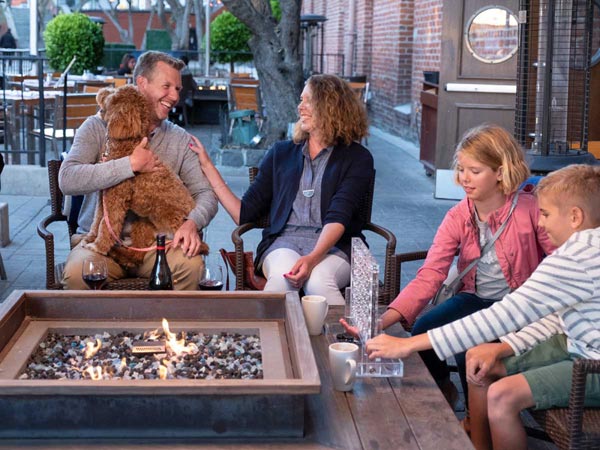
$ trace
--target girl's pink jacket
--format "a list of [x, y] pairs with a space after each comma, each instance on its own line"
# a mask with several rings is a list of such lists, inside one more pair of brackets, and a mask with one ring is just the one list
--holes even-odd
[[[418, 271], [415, 279], [406, 286], [389, 306], [403, 315], [410, 325], [445, 281], [456, 251], [461, 248], [457, 264], [459, 273], [473, 260], [480, 256], [479, 231], [473, 216], [474, 212], [473, 202], [466, 198], [448, 211], [437, 232], [424, 264]], [[521, 191], [514, 211], [505, 229], [494, 244], [500, 266], [511, 290], [516, 289], [527, 280], [545, 255], [553, 252], [555, 248], [542, 228], [538, 227], [539, 211], [536, 198], [529, 192]], [[514, 193], [507, 198], [505, 204], [491, 215], [488, 222], [493, 234], [506, 218], [511, 207]], [[463, 279], [463, 286], [461, 292], [475, 293], [475, 277], [477, 268], [475, 266]]]

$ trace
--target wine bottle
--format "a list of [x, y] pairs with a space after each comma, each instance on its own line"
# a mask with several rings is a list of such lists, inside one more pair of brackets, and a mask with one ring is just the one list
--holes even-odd
[[149, 290], [173, 290], [173, 285], [171, 272], [167, 262], [165, 250], [165, 234], [157, 234], [156, 258], [150, 277], [149, 286]]

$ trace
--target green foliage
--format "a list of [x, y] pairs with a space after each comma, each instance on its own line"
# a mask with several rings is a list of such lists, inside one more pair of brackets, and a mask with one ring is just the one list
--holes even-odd
[[44, 33], [44, 38], [46, 46], [46, 55], [52, 70], [63, 71], [75, 55], [77, 59], [69, 73], [80, 74], [85, 70], [94, 70], [102, 63], [104, 39], [101, 26], [91, 21], [89, 17], [81, 13], [73, 13], [69, 14], [60, 14], [49, 22]]
[[211, 36], [210, 40], [211, 48], [211, 52], [217, 52], [216, 59], [218, 62], [227, 63], [249, 61], [253, 58], [248, 45], [248, 41], [251, 36], [250, 30], [234, 16], [230, 13], [226, 11], [218, 16], [211, 24]]
[[[251, 36], [250, 30], [234, 16], [230, 13], [226, 11], [218, 16], [211, 24], [211, 51], [217, 53], [216, 58], [217, 62], [225, 63], [242, 62], [249, 61], [253, 59], [248, 43]], [[281, 10], [279, 0], [270, 0], [273, 16], [278, 22], [281, 18]]]

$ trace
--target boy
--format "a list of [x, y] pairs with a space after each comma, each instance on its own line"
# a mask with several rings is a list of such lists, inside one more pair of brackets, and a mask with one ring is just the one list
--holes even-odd
[[[476, 448], [502, 448], [513, 449], [526, 448], [526, 435], [519, 417], [520, 410], [531, 407], [545, 409], [556, 406], [567, 406], [573, 357], [600, 359], [600, 253], [600, 166], [572, 165], [550, 174], [540, 182], [536, 191], [541, 214], [539, 222], [558, 249], [544, 260], [522, 286], [489, 308], [423, 334], [403, 339], [381, 334], [366, 343], [370, 358], [384, 357], [401, 358], [417, 351], [433, 348], [441, 360], [456, 353], [503, 336], [500, 343], [481, 345], [469, 351], [467, 358], [467, 377], [470, 383], [471, 437]], [[600, 375], [589, 376], [586, 386], [586, 405], [600, 406]]]

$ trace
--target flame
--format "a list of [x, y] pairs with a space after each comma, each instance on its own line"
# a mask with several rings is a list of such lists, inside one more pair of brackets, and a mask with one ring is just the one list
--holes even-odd
[[103, 372], [102, 367], [98, 366], [96, 367], [88, 366], [84, 371], [84, 373], [87, 373], [90, 377], [91, 379], [96, 381], [98, 380], [102, 380], [103, 378]]
[[84, 354], [84, 358], [88, 359], [92, 357], [99, 351], [102, 346], [100, 339], [96, 339], [95, 346], [93, 342], [87, 342]]
[[185, 339], [185, 333], [182, 332], [182, 339], [178, 340], [177, 341], [176, 334], [171, 332], [170, 330], [168, 321], [163, 317], [162, 324], [163, 329], [166, 339], [166, 347], [172, 351], [176, 355], [180, 355], [183, 353], [189, 353], [194, 354], [198, 352], [199, 350], [196, 344], [192, 342], [186, 346]]
[[163, 366], [165, 365], [160, 365], [159, 368], [159, 377], [162, 381], [163, 380], [167, 379], [168, 371], [167, 367]]

